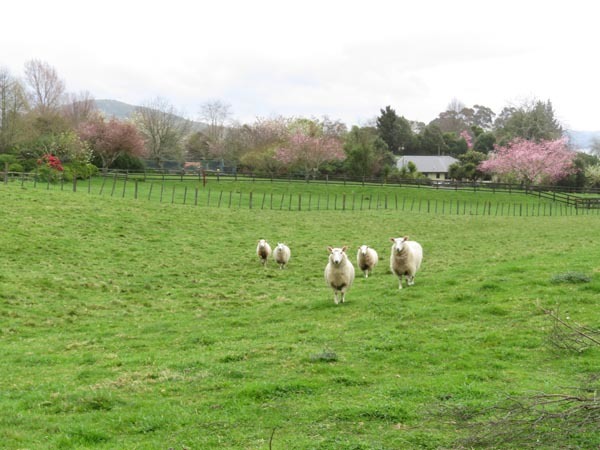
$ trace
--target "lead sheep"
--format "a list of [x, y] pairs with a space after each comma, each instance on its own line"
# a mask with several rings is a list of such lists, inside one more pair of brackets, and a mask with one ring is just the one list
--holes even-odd
[[273, 252], [273, 257], [277, 264], [278, 263], [281, 269], [283, 269], [285, 265], [289, 262], [291, 256], [291, 252], [289, 247], [282, 243], [278, 243], [276, 247]]
[[376, 251], [372, 248], [366, 245], [362, 245], [358, 250], [357, 257], [357, 265], [359, 269], [363, 271], [365, 279], [367, 278], [377, 264], [378, 262], [378, 255]]
[[267, 241], [264, 239], [260, 239], [258, 242], [256, 250], [257, 255], [259, 258], [263, 266], [266, 267], [266, 266], [268, 259], [272, 252], [271, 248]]
[[328, 285], [333, 289], [334, 295], [334, 303], [339, 304], [338, 296], [341, 292], [341, 302], [345, 303], [345, 295], [348, 290], [354, 281], [355, 273], [354, 267], [348, 258], [345, 252], [347, 248], [346, 246], [339, 248], [333, 248], [329, 245], [328, 249], [329, 253], [329, 260], [324, 273], [325, 279]]
[[421, 245], [415, 241], [409, 241], [407, 236], [399, 238], [389, 238], [393, 244], [391, 249], [390, 264], [391, 271], [399, 277], [399, 289], [402, 289], [402, 276], [406, 276], [407, 283], [408, 287], [413, 285], [415, 276], [421, 264], [423, 256], [423, 251]]

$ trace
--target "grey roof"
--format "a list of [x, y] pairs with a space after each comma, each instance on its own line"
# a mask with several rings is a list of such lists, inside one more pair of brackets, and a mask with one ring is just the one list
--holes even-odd
[[429, 156], [415, 155], [413, 156], [407, 155], [405, 156], [398, 157], [396, 165], [399, 169], [408, 164], [409, 161], [414, 163], [416, 166], [418, 171], [422, 173], [448, 173], [448, 166], [459, 161], [455, 158], [450, 156]]

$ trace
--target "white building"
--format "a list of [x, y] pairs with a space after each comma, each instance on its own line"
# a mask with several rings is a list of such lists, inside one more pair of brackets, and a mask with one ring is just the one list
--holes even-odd
[[398, 157], [396, 163], [398, 169], [407, 166], [409, 162], [414, 163], [418, 171], [432, 180], [444, 180], [449, 179], [448, 174], [449, 166], [454, 163], [459, 162], [456, 158], [449, 156], [426, 156], [416, 155], [412, 156], [409, 155]]

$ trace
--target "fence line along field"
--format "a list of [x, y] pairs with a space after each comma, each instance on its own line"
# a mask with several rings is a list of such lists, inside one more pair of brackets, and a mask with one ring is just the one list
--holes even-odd
[[[0, 216], [0, 304], [3, 357], [0, 361], [0, 439], [4, 448], [171, 448], [278, 449], [597, 448], [600, 444], [598, 421], [588, 420], [599, 407], [588, 393], [597, 390], [600, 350], [593, 338], [600, 327], [598, 214], [537, 215], [435, 214], [390, 208], [306, 210], [195, 207], [179, 202], [141, 201], [127, 195], [98, 195], [98, 188], [71, 190], [11, 182], [0, 185], [2, 212]], [[328, 260], [327, 247], [347, 247], [351, 262], [363, 243], [378, 250], [380, 261], [368, 278], [357, 276], [343, 304], [335, 305], [322, 273]], [[549, 423], [552, 413], [563, 413], [561, 402], [550, 403], [546, 415], [532, 409], [508, 430], [500, 425], [507, 399], [532, 398], [532, 394], [562, 395], [579, 388], [576, 398], [591, 398], [586, 419]], [[389, 271], [390, 238], [406, 235], [422, 244], [424, 257], [414, 286], [398, 289], [398, 279]], [[264, 269], [255, 253], [259, 238], [288, 244], [293, 255], [283, 271], [271, 260]], [[592, 338], [587, 346], [558, 346], [556, 327], [564, 323]]]
[[144, 178], [132, 177], [103, 176], [98, 178], [81, 181], [52, 183], [35, 179], [13, 178], [11, 183], [38, 189], [70, 191], [95, 195], [192, 206], [242, 209], [304, 211], [311, 210], [340, 210], [344, 211], [389, 210], [447, 215], [532, 216], [555, 216], [589, 214], [600, 215], [600, 210], [595, 202], [596, 198], [536, 190], [520, 190], [515, 188], [491, 189], [474, 186], [472, 190], [440, 190], [432, 186], [411, 185], [354, 183], [350, 184], [305, 183], [296, 181], [238, 181], [225, 177], [212, 177], [202, 183], [195, 177], [172, 177], [146, 182]]

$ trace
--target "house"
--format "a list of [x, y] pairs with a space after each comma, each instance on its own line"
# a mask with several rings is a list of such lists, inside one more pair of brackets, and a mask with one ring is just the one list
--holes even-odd
[[449, 179], [448, 173], [450, 165], [459, 162], [456, 158], [449, 156], [430, 156], [416, 155], [412, 156], [408, 155], [398, 157], [396, 163], [397, 168], [400, 169], [405, 166], [410, 162], [414, 163], [418, 171], [432, 180], [445, 180]]

